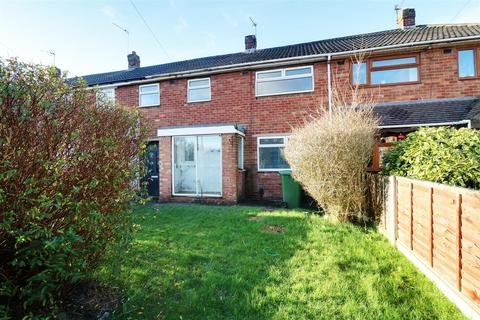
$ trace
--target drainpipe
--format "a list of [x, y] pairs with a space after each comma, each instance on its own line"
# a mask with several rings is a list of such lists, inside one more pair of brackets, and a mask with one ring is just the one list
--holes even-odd
[[331, 74], [331, 56], [330, 53], [327, 57], [327, 73], [328, 93], [328, 105], [329, 121], [331, 124], [332, 118], [332, 93]]

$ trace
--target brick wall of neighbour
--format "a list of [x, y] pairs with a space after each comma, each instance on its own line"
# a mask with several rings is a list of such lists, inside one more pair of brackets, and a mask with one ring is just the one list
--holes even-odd
[[[255, 97], [255, 71], [240, 71], [210, 76], [211, 82], [212, 98], [211, 102], [187, 103], [187, 79], [166, 80], [160, 82], [161, 101], [160, 106], [141, 108], [143, 123], [150, 127], [150, 135], [154, 138], [158, 127], [235, 123], [247, 125], [245, 145], [245, 193], [247, 197], [256, 198], [276, 199], [281, 197], [280, 178], [277, 173], [257, 173], [257, 154], [256, 137], [260, 135], [290, 133], [292, 126], [299, 126], [321, 105], [327, 101], [327, 65], [323, 62], [314, 64], [315, 92], [264, 97]], [[379, 102], [464, 97], [480, 95], [480, 79], [458, 80], [457, 55], [455, 48], [451, 53], [445, 53], [440, 47], [419, 52], [420, 62], [420, 82], [414, 84], [367, 87], [361, 88]], [[117, 87], [116, 95], [119, 102], [134, 108], [138, 107], [138, 85]], [[332, 60], [332, 68], [335, 83], [340, 84], [350, 81], [350, 62], [343, 59], [340, 61]]]

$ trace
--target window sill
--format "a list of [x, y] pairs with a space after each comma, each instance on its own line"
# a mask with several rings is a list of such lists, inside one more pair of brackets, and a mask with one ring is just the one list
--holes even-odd
[[292, 169], [288, 168], [285, 168], [283, 169], [260, 169], [256, 171], [259, 173], [277, 173], [281, 171], [290, 170]]
[[254, 96], [257, 98], [270, 97], [274, 96], [287, 95], [303, 94], [308, 93], [312, 93], [314, 92], [313, 88], [312, 90], [302, 91], [291, 92], [279, 93], [274, 94], [258, 95]]
[[209, 99], [211, 100], [205, 100], [191, 101], [187, 101], [187, 104], [199, 104], [207, 102], [211, 102], [213, 100]]
[[476, 80], [480, 79], [480, 76], [472, 76], [470, 77], [458, 77], [458, 80], [461, 81]]
[[160, 107], [160, 104], [154, 104], [156, 105], [152, 105], [140, 106], [137, 107], [141, 108], [147, 108], [156, 107]]
[[[417, 81], [413, 82], [402, 82], [396, 83], [378, 84], [368, 84], [358, 85], [358, 88], [367, 89], [372, 88], [387, 87], [396, 86], [415, 85], [421, 84], [421, 81]], [[353, 87], [357, 86], [353, 84], [352, 84]]]
[[221, 195], [205, 194], [199, 195], [201, 194], [177, 194], [173, 193], [172, 196], [175, 197], [183, 197], [200, 198], [220, 198], [224, 197]]

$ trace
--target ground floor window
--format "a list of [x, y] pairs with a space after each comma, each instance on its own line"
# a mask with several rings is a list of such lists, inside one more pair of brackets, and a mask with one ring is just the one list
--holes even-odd
[[196, 196], [220, 196], [222, 192], [222, 172], [221, 164], [222, 160], [221, 149], [221, 135], [201, 135], [199, 136], [177, 136], [173, 137], [173, 172], [172, 170], [173, 192], [174, 195]]
[[277, 171], [290, 168], [284, 156], [284, 149], [287, 142], [288, 138], [287, 136], [277, 136], [273, 137], [258, 137], [257, 143], [258, 151], [258, 171]]

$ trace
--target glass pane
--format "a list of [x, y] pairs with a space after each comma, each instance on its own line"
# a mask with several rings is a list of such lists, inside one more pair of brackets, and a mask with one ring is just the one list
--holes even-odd
[[189, 81], [189, 86], [192, 87], [205, 86], [209, 86], [210, 80], [208, 79], [203, 79], [201, 80], [193, 80]]
[[308, 75], [311, 74], [311, 69], [310, 67], [306, 67], [306, 68], [297, 69], [287, 70], [285, 71], [285, 75], [287, 76], [300, 75], [304, 74]]
[[260, 140], [260, 144], [262, 145], [275, 144], [283, 144], [284, 142], [284, 138], [261, 138]]
[[257, 95], [265, 95], [282, 93], [286, 93], [302, 91], [308, 91], [313, 89], [313, 84], [312, 77], [307, 77], [303, 78], [290, 79], [271, 81], [261, 82], [257, 82]]
[[141, 94], [140, 97], [140, 105], [142, 106], [146, 106], [159, 105], [160, 103], [159, 94], [157, 93], [153, 93], [149, 94]]
[[156, 85], [147, 85], [145, 86], [141, 86], [140, 89], [140, 93], [155, 92], [159, 91], [158, 90], [158, 86]]
[[352, 64], [352, 83], [355, 84], [366, 84], [367, 82], [367, 64], [364, 62], [360, 63], [356, 63]]
[[284, 152], [284, 147], [261, 147], [259, 150], [259, 169], [289, 169], [289, 166], [284, 157], [283, 150]]
[[97, 93], [97, 100], [98, 102], [103, 101], [101, 102], [111, 103], [115, 102], [115, 89], [113, 88], [103, 88], [105, 89], [100, 89]]
[[459, 74], [460, 77], [471, 77], [476, 75], [475, 64], [474, 50], [463, 50], [458, 52], [458, 56]]
[[418, 81], [418, 70], [417, 66], [412, 68], [396, 69], [389, 70], [375, 71], [371, 72], [371, 84], [386, 84], [390, 83], [411, 82]]
[[198, 194], [202, 195], [203, 194], [220, 195], [221, 193], [222, 176], [221, 171], [221, 136], [213, 135], [208, 135], [204, 136], [198, 136], [198, 155], [197, 164], [198, 168], [197, 172], [198, 176]]
[[416, 63], [416, 57], [408, 57], [404, 58], [398, 58], [394, 59], [382, 60], [373, 61], [372, 64], [373, 67], [390, 66], [405, 64], [409, 64]]
[[196, 168], [195, 159], [196, 137], [191, 136], [187, 137], [174, 137], [174, 193], [179, 194], [196, 194]]
[[244, 169], [244, 138], [239, 138], [238, 143], [238, 151], [237, 149], [238, 155], [238, 160], [237, 167], [240, 169]]
[[209, 86], [208, 88], [194, 89], [190, 89], [189, 92], [189, 101], [199, 101], [210, 100], [211, 96], [211, 91]]
[[272, 72], [266, 72], [258, 73], [257, 76], [258, 79], [272, 78], [277, 77], [281, 77], [281, 71], [274, 71]]

